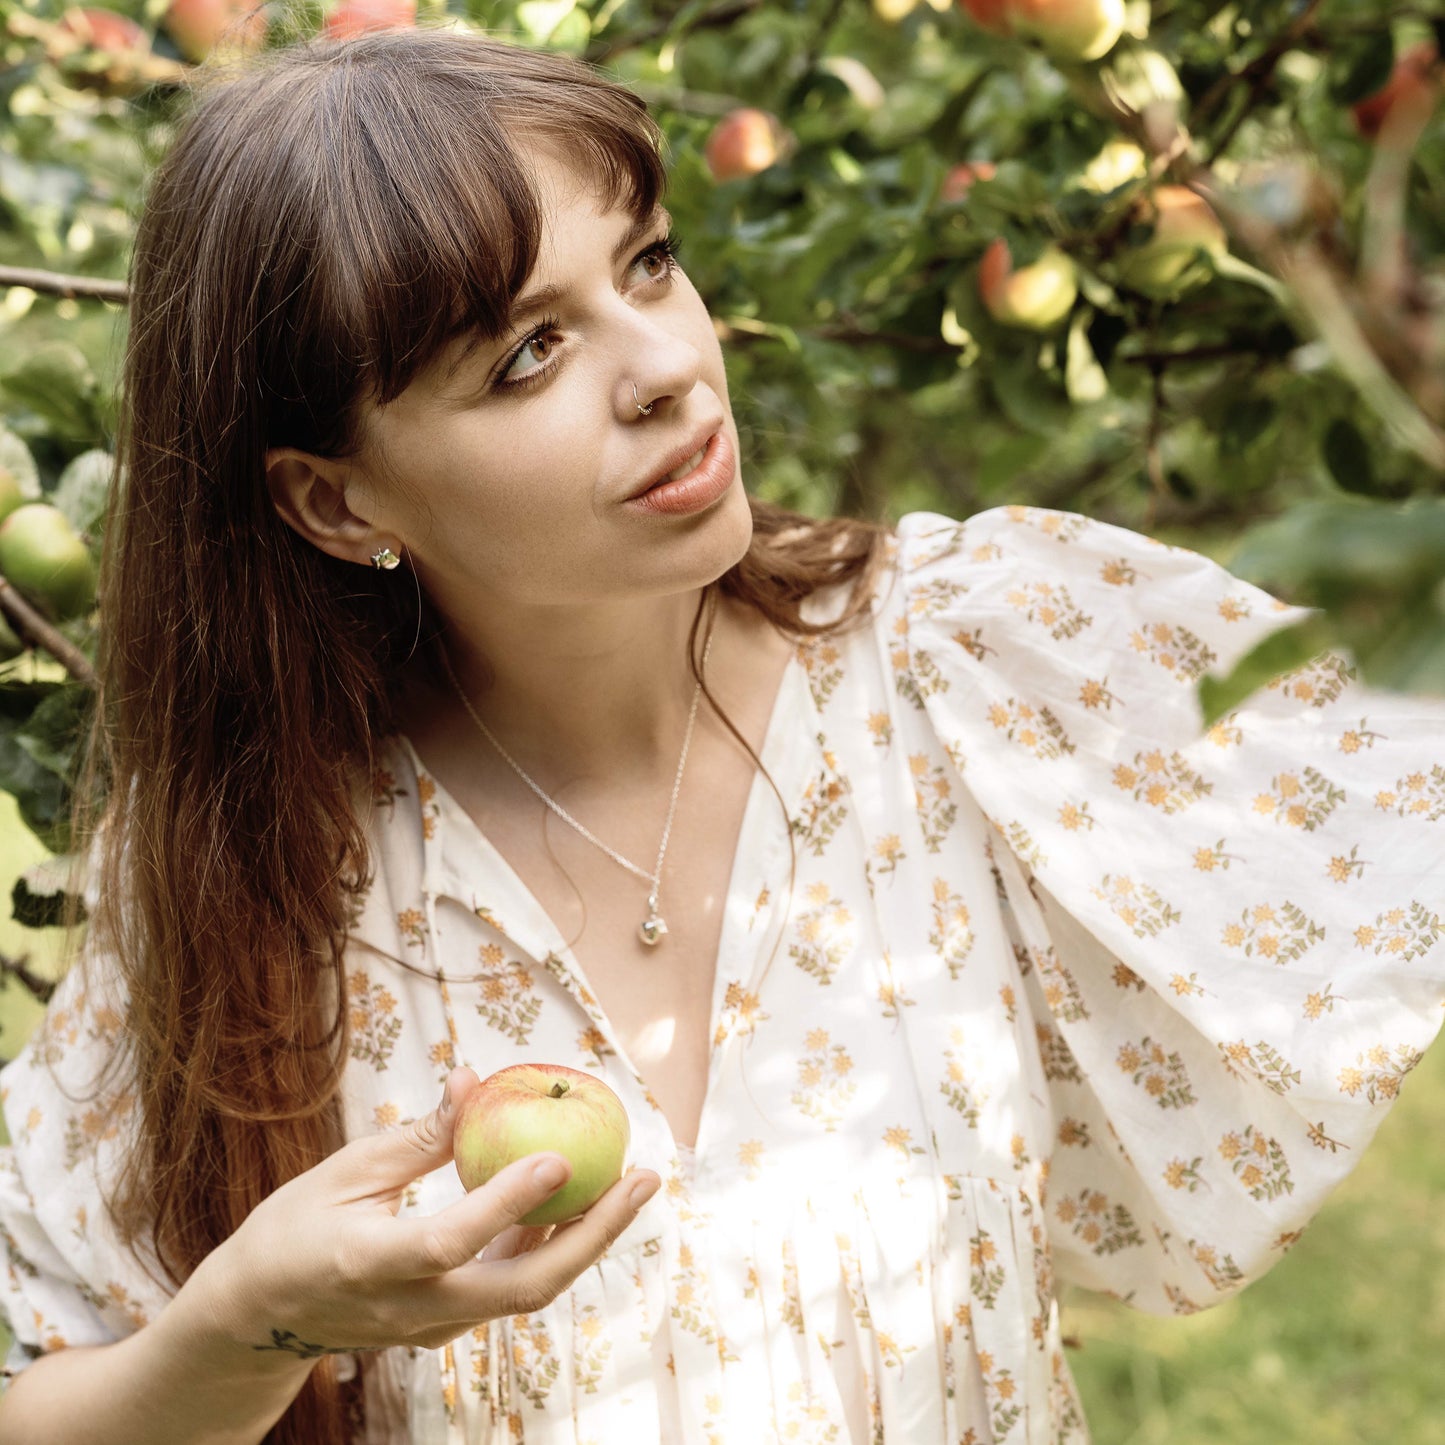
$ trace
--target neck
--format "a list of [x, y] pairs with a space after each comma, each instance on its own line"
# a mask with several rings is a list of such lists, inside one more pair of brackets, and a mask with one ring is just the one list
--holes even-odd
[[[447, 650], [458, 684], [476, 714], [516, 762], [544, 788], [565, 780], [605, 776], [615, 782], [646, 779], [675, 769], [696, 687], [687, 659], [687, 641], [702, 593], [694, 591], [675, 596], [573, 609], [537, 608], [510, 615], [504, 625], [491, 618], [487, 629], [457, 623], [448, 627]], [[474, 722], [444, 676], [432, 680], [440, 706], [463, 715], [453, 724], [476, 734]]]

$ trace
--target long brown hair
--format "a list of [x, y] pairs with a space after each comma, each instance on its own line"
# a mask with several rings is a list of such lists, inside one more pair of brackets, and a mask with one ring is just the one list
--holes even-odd
[[[452, 32], [419, 31], [292, 46], [200, 83], [187, 124], [153, 176], [134, 246], [118, 452], [121, 468], [102, 567], [101, 685], [82, 811], [99, 830], [95, 947], [114, 961], [127, 996], [124, 1069], [137, 1140], [109, 1201], [123, 1236], [139, 1256], [144, 1242], [176, 1286], [271, 1192], [342, 1145], [340, 1079], [348, 1045], [342, 962], [349, 919], [370, 867], [358, 792], [394, 723], [387, 687], [416, 643], [416, 596], [387, 577], [325, 556], [280, 522], [264, 484], [264, 451], [284, 444], [335, 458], [355, 453], [360, 399], [386, 403], [456, 336], [496, 337], [539, 252], [543, 212], [513, 140], [553, 141], [596, 178], [608, 203], [646, 216], [665, 189], [662, 135], [639, 99], [577, 61]], [[818, 587], [866, 579], [878, 564], [883, 527], [835, 519], [818, 523], [756, 502], [752, 550], [717, 584], [797, 635], [811, 631], [798, 609]], [[298, 1445], [344, 1445], [357, 1407], [324, 1360], [268, 1439]], [[857, 586], [838, 626], [866, 608], [868, 588]]]

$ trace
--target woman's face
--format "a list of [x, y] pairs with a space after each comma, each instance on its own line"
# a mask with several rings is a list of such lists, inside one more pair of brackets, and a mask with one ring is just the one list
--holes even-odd
[[[498, 607], [592, 604], [688, 591], [718, 577], [745, 553], [752, 533], [721, 351], [705, 303], [663, 249], [670, 219], [663, 210], [639, 233], [625, 210], [599, 211], [589, 184], [544, 151], [530, 152], [546, 215], [541, 251], [517, 305], [547, 287], [561, 294], [521, 315], [503, 339], [478, 348], [447, 374], [465, 347], [458, 341], [390, 404], [365, 411], [357, 470], [377, 534], [397, 536], [437, 606], [455, 621]], [[712, 484], [691, 487], [687, 498], [655, 492], [651, 505], [632, 499], [682, 449], [692, 453], [706, 439]], [[657, 510], [666, 501], [683, 501], [686, 510]]]

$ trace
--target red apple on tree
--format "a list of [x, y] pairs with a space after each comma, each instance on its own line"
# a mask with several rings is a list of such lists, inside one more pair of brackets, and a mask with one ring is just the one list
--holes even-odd
[[416, 0], [342, 0], [327, 16], [323, 25], [323, 32], [328, 38], [343, 39], [370, 32], [415, 27], [417, 7]]
[[774, 116], [757, 108], [745, 107], [732, 110], [717, 123], [705, 143], [704, 153], [708, 169], [717, 182], [755, 175], [773, 165], [781, 155], [785, 137], [784, 129]]
[[958, 0], [959, 5], [978, 27], [992, 34], [1006, 37], [1013, 34], [1013, 28], [1010, 22], [1010, 12], [1013, 0]]
[[570, 1162], [572, 1172], [566, 1184], [542, 1204], [521, 1218], [523, 1225], [556, 1224], [583, 1213], [621, 1177], [631, 1132], [625, 1108], [615, 1092], [595, 1076], [555, 1064], [512, 1065], [489, 1076], [467, 1099], [458, 1114], [453, 1133], [454, 1158], [461, 1181], [469, 1191], [480, 1186], [511, 1162], [537, 1152], [558, 1152]]
[[1063, 61], [1088, 61], [1098, 59], [1111, 50], [1123, 33], [1125, 22], [1125, 0], [1008, 0], [1007, 13], [1017, 34], [1037, 39], [1052, 56]]
[[258, 0], [173, 0], [163, 17], [163, 25], [183, 55], [199, 63], [224, 39], [242, 49], [252, 49], [260, 44], [266, 32], [267, 20]]
[[1041, 332], [1050, 331], [1060, 324], [1069, 313], [1077, 296], [1077, 279], [1073, 261], [1055, 246], [1047, 246], [1035, 262], [1015, 270], [1007, 242], [1001, 236], [992, 242], [981, 259], [978, 278], [981, 300], [994, 319], [1005, 325]]
[[996, 165], [991, 161], [982, 160], [956, 164], [946, 173], [940, 187], [939, 199], [946, 203], [956, 203], [964, 200], [976, 180], [991, 180], [996, 173]]
[[1395, 106], [1420, 107], [1429, 112], [1438, 101], [1444, 81], [1436, 45], [1431, 39], [1413, 45], [1398, 57], [1387, 81], [1378, 91], [1351, 106], [1352, 117], [1359, 133], [1367, 139], [1375, 139]]
[[150, 49], [150, 38], [147, 32], [133, 19], [108, 9], [72, 7], [63, 12], [58, 23], [58, 27], [90, 47], [100, 50], [115, 52]]
[[1125, 249], [1119, 262], [1119, 277], [1125, 286], [1155, 300], [1169, 300], [1204, 282], [1211, 274], [1206, 262], [1208, 256], [1223, 256], [1228, 250], [1227, 234], [1211, 207], [1196, 193], [1185, 186], [1169, 185], [1157, 187], [1150, 197], [1141, 197], [1136, 214], [1138, 221], [1154, 225], [1151, 237], [1140, 245]]

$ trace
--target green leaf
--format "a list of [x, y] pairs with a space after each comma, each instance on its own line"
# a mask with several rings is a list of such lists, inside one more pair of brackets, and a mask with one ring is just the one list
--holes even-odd
[[51, 503], [64, 514], [78, 533], [97, 536], [106, 511], [114, 466], [114, 456], [103, 449], [91, 449], [74, 458], [63, 471], [50, 498]]
[[0, 376], [0, 385], [15, 401], [28, 408], [62, 438], [73, 441], [92, 442], [99, 438], [103, 429], [98, 404], [98, 383], [88, 360], [77, 347], [67, 342], [53, 341], [37, 346], [20, 365]]
[[1294, 625], [1271, 634], [1242, 657], [1223, 679], [1206, 674], [1199, 678], [1197, 692], [1206, 726], [1210, 726], [1238, 706], [1248, 697], [1278, 676], [1308, 662], [1337, 640], [1337, 634], [1327, 619], [1314, 615]]
[[1328, 89], [1331, 99], [1340, 105], [1347, 106], [1374, 94], [1386, 84], [1392, 72], [1395, 56], [1393, 36], [1389, 24], [1381, 24], [1364, 33], [1337, 43], [1330, 57]]
[[1091, 312], [1085, 309], [1076, 312], [1071, 322], [1067, 342], [1065, 368], [1065, 385], [1070, 399], [1076, 403], [1087, 403], [1101, 400], [1108, 392], [1107, 378], [1091, 347], [1088, 332]]
[[41, 494], [38, 471], [30, 451], [23, 440], [7, 427], [0, 423], [0, 468], [15, 477], [24, 496], [37, 500]]
[[1344, 491], [1368, 495], [1376, 491], [1376, 482], [1370, 450], [1358, 428], [1348, 418], [1335, 418], [1327, 428], [1321, 441], [1321, 453], [1326, 466], [1337, 485]]

